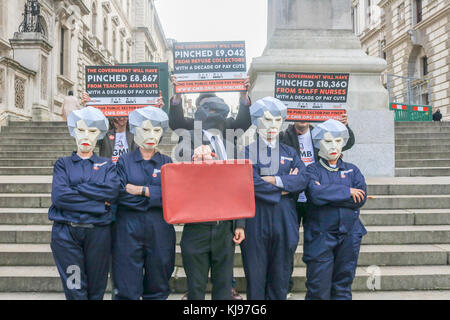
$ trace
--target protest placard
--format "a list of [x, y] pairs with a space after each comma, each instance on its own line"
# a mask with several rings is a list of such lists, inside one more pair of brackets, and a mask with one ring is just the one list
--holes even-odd
[[313, 122], [324, 121], [331, 118], [335, 119], [339, 119], [342, 114], [345, 114], [345, 110], [347, 99], [349, 74], [333, 73], [312, 73], [290, 72], [275, 72], [275, 97], [283, 102], [288, 108], [288, 115], [286, 120], [291, 121], [309, 121]]
[[245, 91], [244, 82], [246, 78], [246, 62], [245, 41], [227, 41], [225, 42], [193, 42], [175, 43], [173, 51], [174, 63], [174, 75], [176, 76], [178, 84], [175, 89], [177, 93], [225, 92], [240, 91]]
[[92, 99], [87, 103], [101, 110], [107, 116], [127, 116], [129, 112], [139, 108], [151, 105], [157, 105], [158, 98], [160, 97], [159, 78], [159, 71], [158, 67], [148, 66], [86, 66], [86, 91]]

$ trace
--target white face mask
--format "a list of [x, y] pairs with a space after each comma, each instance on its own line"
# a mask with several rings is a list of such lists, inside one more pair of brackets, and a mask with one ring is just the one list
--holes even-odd
[[258, 118], [257, 123], [257, 131], [260, 136], [264, 139], [268, 141], [275, 139], [279, 134], [281, 127], [283, 123], [283, 120], [281, 116], [273, 116], [269, 111], [265, 111], [262, 117]]
[[328, 132], [324, 134], [324, 138], [319, 142], [320, 145], [319, 156], [325, 159], [330, 160], [335, 160], [339, 158], [342, 152], [343, 145], [345, 140], [341, 137], [334, 138], [330, 132]]
[[136, 133], [134, 139], [137, 145], [147, 150], [155, 149], [159, 143], [160, 140], [163, 134], [163, 130], [162, 127], [154, 127], [149, 120], [145, 120], [140, 127], [136, 127]]
[[82, 120], [77, 121], [77, 126], [74, 131], [77, 145], [79, 151], [86, 153], [94, 150], [99, 136], [101, 132], [98, 128], [94, 127], [87, 127], [86, 123]]

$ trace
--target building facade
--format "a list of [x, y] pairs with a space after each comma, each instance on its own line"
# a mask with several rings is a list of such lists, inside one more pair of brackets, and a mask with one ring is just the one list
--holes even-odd
[[[0, 0], [0, 126], [10, 119], [58, 120], [61, 116], [63, 99], [70, 89], [79, 99], [85, 87], [85, 65], [111, 65], [123, 63], [156, 62], [170, 62], [171, 58], [170, 50], [152, 0]], [[25, 32], [23, 23], [25, 3], [38, 1], [40, 5], [39, 20], [40, 32]]]
[[389, 89], [391, 102], [428, 105], [432, 105], [433, 112], [440, 108], [444, 120], [450, 121], [450, 1], [446, 0], [353, 0], [352, 5], [353, 28], [356, 35], [360, 38], [362, 47], [368, 55], [380, 57], [387, 61], [387, 68], [384, 74], [384, 84]]

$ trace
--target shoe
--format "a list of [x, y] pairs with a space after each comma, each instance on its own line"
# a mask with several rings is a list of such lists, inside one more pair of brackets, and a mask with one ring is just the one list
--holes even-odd
[[243, 300], [243, 297], [238, 293], [236, 289], [232, 288], [231, 293], [231, 300]]
[[185, 293], [181, 298], [181, 300], [188, 300], [188, 293]]
[[293, 295], [290, 291], [287, 296], [286, 300], [292, 300], [293, 299]]

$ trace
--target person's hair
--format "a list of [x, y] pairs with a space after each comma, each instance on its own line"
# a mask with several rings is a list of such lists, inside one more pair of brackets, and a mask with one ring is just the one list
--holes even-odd
[[196, 107], [199, 107], [200, 105], [200, 103], [203, 99], [213, 97], [217, 97], [215, 93], [213, 92], [209, 92], [211, 93], [201, 93], [197, 98], [195, 102]]
[[68, 95], [71, 96], [73, 96], [73, 91], [68, 91]]

